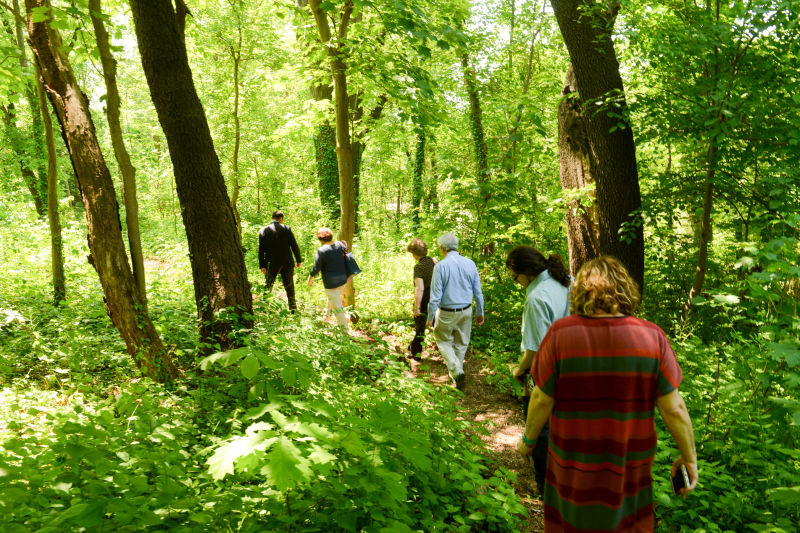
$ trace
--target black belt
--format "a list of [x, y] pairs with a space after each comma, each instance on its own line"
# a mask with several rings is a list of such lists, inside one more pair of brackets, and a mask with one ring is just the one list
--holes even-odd
[[439, 307], [440, 310], [448, 312], [456, 312], [465, 310], [470, 308], [472, 304], [469, 304], [464, 307], [458, 308], [451, 308]]

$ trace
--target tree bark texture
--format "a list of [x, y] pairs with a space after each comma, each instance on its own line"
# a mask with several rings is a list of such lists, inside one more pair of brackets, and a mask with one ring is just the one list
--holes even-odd
[[574, 276], [584, 263], [598, 255], [599, 240], [598, 215], [594, 192], [588, 193], [585, 189], [595, 183], [591, 174], [590, 155], [591, 151], [588, 142], [587, 122], [578, 101], [577, 88], [573, 69], [571, 65], [568, 69], [558, 109], [559, 168], [562, 188], [570, 198], [566, 203], [565, 212], [569, 249], [570, 272]]
[[[200, 340], [209, 347], [217, 341], [223, 350], [236, 346], [237, 342], [232, 334], [235, 329], [252, 326], [252, 298], [239, 234], [217, 154], [214, 148], [206, 116], [193, 82], [184, 40], [184, 26], [187, 9], [182, 0], [176, 0], [176, 9], [168, 2], [157, 0], [130, 0], [143, 68], [158, 117], [166, 138], [175, 176], [177, 193], [188, 242], [200, 328]], [[219, 312], [227, 309], [232, 313], [220, 317]]]
[[62, 127], [62, 132], [79, 184], [87, 218], [89, 248], [91, 253], [89, 260], [97, 271], [104, 293], [107, 312], [126, 344], [127, 350], [144, 373], [155, 379], [163, 380], [175, 377], [177, 372], [140, 300], [124, 247], [116, 197], [112, 180], [98, 143], [87, 100], [79, 88], [63, 47], [59, 33], [51, 28], [48, 20], [34, 23], [30, 14], [35, 7], [51, 10], [49, 0], [26, 0], [30, 41], [42, 73], [45, 87]]
[[642, 225], [638, 215], [641, 205], [634, 141], [631, 127], [626, 118], [627, 110], [621, 78], [611, 36], [616, 10], [616, 3], [597, 4], [576, 0], [550, 0], [574, 70], [580, 102], [585, 112], [591, 174], [595, 180], [599, 231], [599, 253], [613, 255], [620, 259], [640, 286], [644, 289], [644, 245]]
[[48, 180], [47, 184], [48, 214], [51, 242], [51, 265], [53, 281], [53, 301], [55, 306], [59, 306], [66, 298], [66, 284], [64, 271], [62, 234], [59, 213], [58, 189], [57, 159], [53, 128], [44, 87], [41, 80], [41, 73], [37, 62], [35, 66], [38, 100], [45, 136], [48, 160]]
[[[321, 8], [321, 0], [309, 0], [309, 6], [314, 17], [322, 44], [326, 48], [334, 86], [334, 106], [336, 121], [336, 148], [339, 176], [341, 213], [339, 239], [347, 242], [352, 251], [353, 237], [355, 233], [355, 203], [354, 168], [349, 123], [347, 82], [344, 44], [353, 8], [353, 0], [347, 0], [341, 9], [336, 39], [333, 39], [327, 17]], [[346, 302], [350, 305], [355, 304], [352, 278], [349, 279], [344, 292]]]
[[123, 193], [123, 201], [125, 208], [129, 250], [133, 272], [140, 298], [146, 308], [147, 299], [143, 256], [138, 215], [138, 201], [136, 189], [135, 169], [132, 163], [123, 138], [120, 116], [121, 101], [116, 80], [117, 63], [111, 51], [109, 37], [103, 21], [99, 16], [102, 12], [101, 0], [89, 0], [89, 6], [97, 44], [102, 66], [106, 90], [106, 114], [115, 157], [120, 171]]

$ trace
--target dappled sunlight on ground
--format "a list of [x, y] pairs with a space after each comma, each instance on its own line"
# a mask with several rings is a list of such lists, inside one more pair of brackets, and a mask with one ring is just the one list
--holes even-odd
[[[486, 383], [479, 364], [469, 351], [465, 363], [466, 384], [464, 394], [457, 402], [463, 410], [463, 419], [472, 421], [486, 428], [485, 432], [475, 429], [490, 453], [489, 459], [494, 465], [516, 473], [517, 481], [513, 484], [518, 495], [529, 513], [524, 532], [543, 532], [543, 509], [535, 481], [532, 468], [516, 451], [516, 446], [524, 427], [521, 404], [519, 399], [497, 391], [493, 386]], [[455, 387], [433, 342], [426, 346], [419, 360], [411, 358], [406, 349], [409, 340], [396, 335], [383, 333], [381, 337], [398, 353], [404, 354], [409, 365], [408, 376], [412, 378], [421, 378], [440, 386]]]

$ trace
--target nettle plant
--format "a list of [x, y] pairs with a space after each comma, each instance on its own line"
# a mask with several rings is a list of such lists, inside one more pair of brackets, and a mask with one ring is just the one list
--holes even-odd
[[234, 434], [218, 442], [207, 458], [208, 470], [215, 479], [262, 485], [268, 505], [250, 521], [263, 527], [302, 531], [414, 531], [498, 531], [515, 530], [524, 509], [509, 484], [510, 472], [492, 472], [484, 465], [474, 428], [454, 416], [454, 397], [423, 382], [410, 382], [402, 376], [406, 367], [394, 360], [383, 342], [360, 343], [336, 330], [313, 335], [308, 332], [316, 326], [310, 320], [302, 319], [263, 337], [264, 343], [210, 356], [201, 362], [202, 369], [219, 367], [238, 370], [247, 389], [247, 407]]

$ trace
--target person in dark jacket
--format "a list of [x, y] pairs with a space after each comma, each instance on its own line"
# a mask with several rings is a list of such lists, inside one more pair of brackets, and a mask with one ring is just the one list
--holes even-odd
[[[294, 266], [301, 267], [302, 261], [299, 247], [290, 227], [283, 224], [284, 218], [284, 213], [277, 209], [272, 216], [272, 223], [259, 230], [258, 253], [260, 270], [266, 277], [266, 287], [269, 292], [272, 288], [276, 278], [279, 272], [287, 295], [289, 308], [293, 314], [296, 309], [294, 278]], [[294, 262], [291, 255], [294, 254]]]
[[347, 269], [345, 255], [347, 251], [347, 243], [340, 241], [333, 242], [332, 231], [328, 228], [323, 227], [316, 233], [321, 245], [317, 250], [313, 266], [307, 281], [309, 286], [313, 285], [314, 277], [320, 272], [328, 301], [328, 308], [333, 311], [339, 326], [348, 328], [348, 317], [343, 307], [341, 292], [347, 282], [350, 275]]
[[413, 358], [418, 359], [423, 350], [422, 343], [424, 339], [430, 295], [430, 289], [433, 272], [436, 261], [428, 256], [428, 246], [422, 239], [414, 238], [409, 243], [406, 249], [412, 256], [416, 262], [413, 270], [414, 286], [414, 299], [413, 312], [415, 327], [415, 335], [409, 347], [410, 352]]

